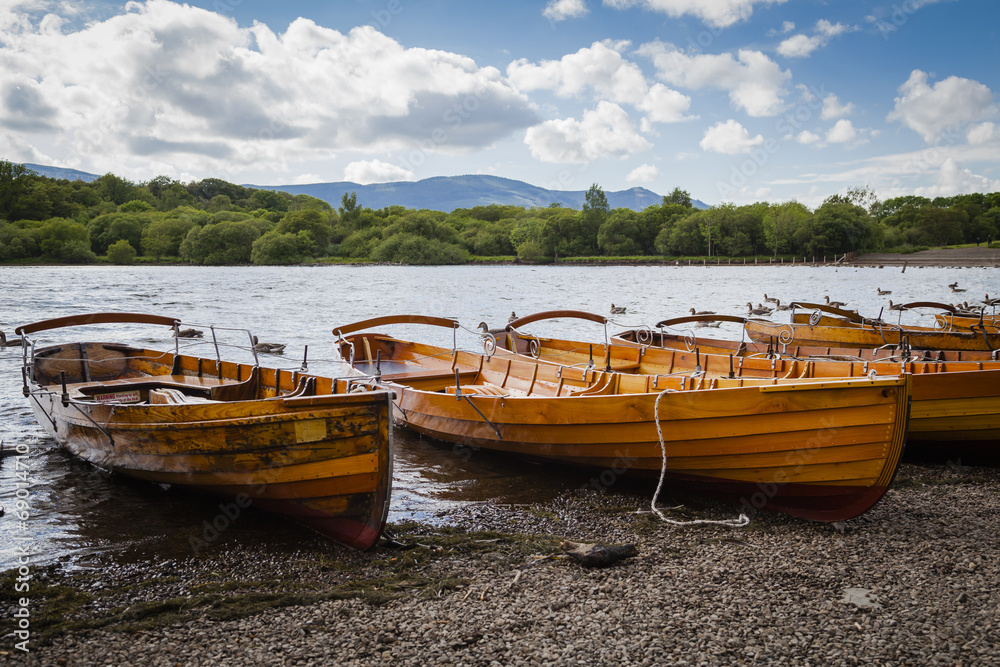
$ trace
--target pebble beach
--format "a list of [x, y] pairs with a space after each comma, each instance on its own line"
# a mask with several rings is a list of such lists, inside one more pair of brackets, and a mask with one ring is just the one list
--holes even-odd
[[[33, 583], [33, 633], [29, 653], [14, 650], [10, 634], [0, 647], [0, 662], [45, 665], [611, 665], [872, 665], [1000, 665], [1000, 517], [1000, 469], [951, 462], [903, 464], [889, 493], [867, 514], [842, 524], [816, 523], [759, 512], [745, 528], [669, 525], [649, 512], [649, 494], [572, 491], [544, 504], [506, 506], [478, 504], [432, 522], [389, 525], [391, 538], [366, 553], [355, 553], [309, 535], [297, 544], [246, 544], [233, 539], [190, 559], [123, 565], [108, 557], [85, 568], [50, 567], [36, 573]], [[563, 540], [636, 545], [638, 555], [604, 568], [584, 568], [560, 549]], [[730, 503], [669, 494], [660, 496], [665, 515], [677, 521], [733, 518], [738, 509]]]

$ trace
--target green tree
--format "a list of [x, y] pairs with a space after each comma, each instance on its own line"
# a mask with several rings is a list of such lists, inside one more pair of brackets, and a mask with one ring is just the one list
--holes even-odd
[[0, 219], [14, 221], [12, 213], [19, 199], [27, 190], [32, 172], [22, 164], [14, 163], [4, 160], [0, 160]]
[[671, 194], [663, 197], [663, 204], [677, 204], [689, 209], [693, 206], [690, 194], [688, 191], [675, 187]]
[[61, 218], [54, 218], [45, 222], [40, 229], [40, 249], [44, 256], [71, 263], [84, 263], [96, 260], [96, 256], [90, 249], [89, 235], [85, 226], [81, 223]]
[[583, 240], [589, 253], [596, 253], [598, 246], [597, 234], [600, 228], [609, 215], [610, 209], [607, 198], [603, 190], [598, 184], [594, 183], [585, 195], [585, 202], [581, 211]]
[[152, 221], [142, 232], [141, 242], [142, 250], [148, 255], [152, 255], [158, 263], [165, 256], [179, 256], [181, 243], [186, 235], [195, 225], [193, 221], [185, 217], [172, 218], [168, 217], [161, 217]]
[[794, 200], [785, 203], [774, 205], [769, 207], [763, 218], [763, 229], [768, 247], [772, 250], [775, 257], [780, 253], [792, 252], [796, 231], [808, 220], [812, 214], [805, 206]]
[[271, 231], [254, 241], [252, 247], [251, 260], [254, 265], [288, 265], [302, 263], [303, 255], [300, 249], [300, 240], [297, 234], [287, 233], [280, 233], [276, 231]]
[[641, 246], [639, 240], [641, 233], [639, 222], [640, 214], [629, 209], [615, 209], [600, 228], [598, 234], [598, 245], [604, 255], [621, 256], [633, 255], [641, 252]]
[[112, 264], [119, 265], [130, 265], [134, 263], [136, 258], [136, 251], [127, 240], [122, 239], [115, 242], [108, 248], [107, 255], [108, 259]]

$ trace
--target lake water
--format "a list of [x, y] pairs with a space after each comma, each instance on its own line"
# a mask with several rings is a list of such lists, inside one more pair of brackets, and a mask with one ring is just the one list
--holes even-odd
[[[747, 302], [763, 302], [765, 293], [783, 300], [822, 301], [825, 294], [873, 317], [892, 301], [980, 301], [986, 292], [1000, 294], [996, 269], [801, 267], [588, 267], [528, 266], [448, 267], [331, 266], [320, 267], [0, 267], [0, 328], [10, 336], [17, 325], [81, 312], [104, 311], [144, 312], [174, 316], [201, 329], [209, 324], [248, 328], [264, 341], [288, 344], [284, 357], [263, 357], [262, 364], [298, 369], [307, 345], [310, 372], [343, 373], [332, 344], [334, 326], [380, 315], [406, 313], [454, 317], [472, 330], [483, 320], [493, 327], [502, 327], [513, 311], [521, 316], [542, 310], [574, 309], [606, 314], [612, 302], [628, 309], [614, 329], [637, 326], [688, 313], [689, 308], [745, 315]], [[190, 554], [190, 538], [202, 535], [205, 522], [218, 515], [218, 501], [111, 476], [67, 455], [39, 428], [21, 391], [20, 348], [0, 349], [0, 435], [6, 447], [29, 446], [31, 517], [22, 527], [10, 511], [0, 519], [0, 571], [15, 564], [17, 538], [30, 537], [32, 564], [62, 561], [71, 566], [85, 566], [94, 553], [112, 553], [128, 559], [171, 558]], [[391, 520], [446, 521], [449, 512], [466, 503], [521, 503], [542, 501], [587, 483], [588, 474], [574, 470], [556, 471], [480, 451], [466, 462], [447, 447], [398, 430]], [[309, 532], [263, 513], [249, 512], [221, 540], [314, 540]], [[45, 335], [137, 343], [169, 350], [174, 344], [157, 326], [114, 326], [49, 332]], [[590, 323], [564, 321], [534, 324], [531, 331], [599, 342], [604, 339], [603, 327]], [[453, 334], [448, 330], [408, 326], [388, 329], [398, 335], [450, 346]], [[13, 509], [17, 479], [14, 460], [0, 461], [0, 505]], [[458, 346], [478, 350], [478, 338], [461, 331]], [[931, 324], [931, 315], [906, 312], [904, 322]], [[968, 292], [954, 295], [946, 285], [957, 280]], [[711, 330], [713, 334], [739, 337], [738, 329]], [[876, 287], [892, 290], [892, 296], [877, 296]], [[212, 357], [211, 347], [191, 352]]]

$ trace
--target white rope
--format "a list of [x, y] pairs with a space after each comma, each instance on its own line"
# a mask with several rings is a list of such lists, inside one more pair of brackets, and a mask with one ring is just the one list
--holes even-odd
[[651, 502], [651, 510], [662, 521], [671, 525], [678, 526], [707, 525], [719, 525], [731, 527], [743, 527], [749, 524], [750, 520], [746, 514], [741, 513], [737, 519], [717, 520], [700, 520], [678, 521], [665, 517], [656, 505], [660, 493], [663, 486], [667, 468], [667, 454], [659, 416], [659, 403], [663, 396], [676, 390], [668, 388], [658, 394], [654, 403], [654, 418], [661, 451], [661, 470], [658, 484]]

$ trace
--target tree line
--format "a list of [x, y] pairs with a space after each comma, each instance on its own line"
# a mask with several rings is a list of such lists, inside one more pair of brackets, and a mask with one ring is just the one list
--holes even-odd
[[339, 208], [315, 197], [245, 187], [214, 178], [184, 184], [164, 176], [139, 184], [109, 173], [89, 183], [40, 176], [20, 164], [0, 160], [0, 261], [106, 262], [125, 264], [141, 261], [205, 264], [294, 264], [319, 261], [379, 262], [413, 264], [456, 264], [485, 259], [541, 262], [588, 257], [661, 258], [783, 256], [809, 257], [832, 256], [851, 251], [907, 252], [927, 247], [994, 240], [1000, 230], [1000, 192], [933, 198], [906, 196], [881, 201], [867, 186], [829, 197], [815, 211], [796, 201], [742, 205], [724, 204], [701, 210], [693, 207], [689, 193], [677, 187], [658, 204], [639, 211], [623, 208], [611, 209], [600, 185], [592, 185], [580, 210], [554, 205], [543, 208], [493, 204], [445, 212], [392, 206], [375, 210], [362, 206], [355, 193], [344, 193]]

